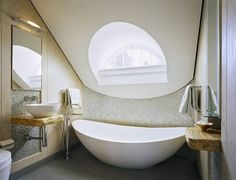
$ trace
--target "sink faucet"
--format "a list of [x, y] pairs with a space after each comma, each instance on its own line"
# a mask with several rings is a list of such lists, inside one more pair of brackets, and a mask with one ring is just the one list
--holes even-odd
[[36, 101], [37, 100], [38, 102], [39, 99], [40, 98], [34, 95], [32, 96], [25, 95], [24, 98], [25, 101]]

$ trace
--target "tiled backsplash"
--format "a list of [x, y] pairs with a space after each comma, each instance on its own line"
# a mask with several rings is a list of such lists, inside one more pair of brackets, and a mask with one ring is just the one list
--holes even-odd
[[184, 88], [178, 91], [168, 95], [156, 98], [144, 99], [129, 99], [117, 98], [103, 95], [84, 87], [82, 91], [82, 95], [83, 117], [87, 119], [109, 122], [113, 122], [123, 124], [133, 125], [148, 126], [191, 126], [193, 123], [193, 121], [189, 114], [181, 114], [178, 112], [184, 91]]
[[[16, 144], [15, 148], [13, 150], [13, 161], [17, 161], [24, 158], [29, 156], [38, 152], [40, 152], [40, 141], [36, 140], [26, 141], [24, 137], [25, 135], [29, 135], [38, 137], [39, 135], [39, 128], [35, 127], [29, 127], [17, 125], [12, 125], [11, 128], [12, 134], [12, 138], [15, 140]], [[25, 115], [30, 114], [24, 109], [23, 105], [29, 103], [39, 103], [40, 97], [40, 91], [34, 91], [16, 90], [12, 90], [12, 116], [23, 115]], [[33, 100], [30, 100], [30, 97], [33, 97]]]

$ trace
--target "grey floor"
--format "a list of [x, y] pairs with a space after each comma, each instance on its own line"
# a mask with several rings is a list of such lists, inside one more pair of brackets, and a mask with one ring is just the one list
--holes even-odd
[[123, 169], [110, 166], [103, 163], [94, 158], [85, 148], [81, 147], [71, 152], [72, 159], [68, 160], [64, 160], [63, 157], [58, 158], [48, 163], [25, 175], [17, 180], [158, 180], [200, 180], [197, 170], [193, 162], [188, 159], [178, 155], [172, 157], [166, 161], [160, 164], [156, 165], [151, 168], [144, 170], [135, 170]]

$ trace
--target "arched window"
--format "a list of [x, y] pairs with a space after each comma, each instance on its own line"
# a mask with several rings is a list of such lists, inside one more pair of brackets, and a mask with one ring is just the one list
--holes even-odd
[[107, 24], [97, 31], [93, 37], [90, 43], [89, 52], [89, 59], [90, 65], [95, 76], [97, 80], [100, 85], [115, 85], [136, 84], [159, 83], [167, 83], [167, 69], [165, 57], [161, 49], [155, 40], [146, 32], [140, 28], [134, 25], [127, 23], [119, 22]]
[[162, 57], [158, 57], [158, 54], [154, 52], [156, 51], [145, 47], [134, 45], [129, 45], [131, 46], [124, 47], [119, 50], [113, 54], [112, 55], [108, 60], [107, 65], [106, 63], [107, 69], [121, 68], [138, 67], [146, 66], [161, 65], [165, 65], [165, 61], [163, 61], [164, 58]]

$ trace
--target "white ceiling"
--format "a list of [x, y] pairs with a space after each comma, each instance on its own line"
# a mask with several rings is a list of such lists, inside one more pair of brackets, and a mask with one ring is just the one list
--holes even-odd
[[[43, 19], [82, 81], [84, 85], [100, 93], [112, 96], [126, 98], [147, 98], [156, 97], [171, 93], [185, 86], [193, 77], [198, 34], [202, 0], [49, 0], [31, 0]], [[127, 22], [138, 26], [147, 32], [157, 41], [164, 53], [167, 61], [168, 71], [168, 83], [164, 84], [156, 84], [116, 86], [99, 86], [95, 78], [89, 65], [88, 54], [89, 43], [95, 32], [103, 26], [112, 22]]]

